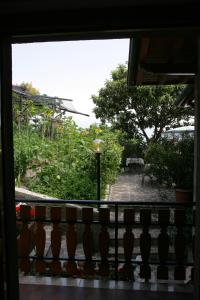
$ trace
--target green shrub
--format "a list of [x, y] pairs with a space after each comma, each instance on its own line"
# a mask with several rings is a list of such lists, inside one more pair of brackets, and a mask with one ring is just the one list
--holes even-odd
[[[32, 190], [38, 192], [50, 195], [51, 196], [66, 199], [96, 199], [96, 158], [93, 146], [93, 140], [98, 138], [103, 140], [103, 151], [101, 155], [101, 196], [104, 197], [107, 185], [113, 183], [117, 177], [120, 169], [121, 159], [121, 155], [123, 148], [118, 142], [118, 133], [105, 126], [99, 127], [94, 125], [87, 129], [78, 128], [71, 118], [66, 118], [57, 129], [57, 132], [51, 140], [48, 136], [41, 135], [39, 131], [35, 130], [29, 125], [20, 129], [20, 133], [15, 127], [14, 133], [15, 173], [16, 180], [19, 176], [22, 183]], [[35, 171], [35, 175], [31, 178], [25, 178], [25, 174], [28, 169]]]
[[145, 161], [150, 164], [152, 173], [157, 179], [160, 184], [165, 184], [168, 186], [176, 185], [175, 186], [181, 188], [186, 188], [193, 189], [193, 181], [194, 147], [194, 140], [191, 138], [185, 138], [175, 142], [172, 140], [167, 140], [163, 139], [161, 142], [154, 144], [149, 145], [145, 155]]

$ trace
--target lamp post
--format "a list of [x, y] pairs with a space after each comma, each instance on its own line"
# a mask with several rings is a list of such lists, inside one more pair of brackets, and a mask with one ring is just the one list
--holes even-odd
[[101, 145], [103, 141], [100, 139], [96, 139], [93, 141], [96, 155], [96, 168], [97, 184], [97, 200], [101, 201], [101, 175], [100, 162], [100, 158], [102, 151]]

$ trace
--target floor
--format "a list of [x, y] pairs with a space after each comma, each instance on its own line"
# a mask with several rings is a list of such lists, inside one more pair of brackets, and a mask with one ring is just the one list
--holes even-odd
[[131, 282], [108, 280], [95, 280], [72, 278], [49, 277], [39, 276], [19, 276], [20, 288], [20, 300], [62, 300], [66, 299], [73, 300], [107, 300], [105, 299], [114, 300], [128, 299], [141, 300], [181, 300], [192, 299], [193, 291], [193, 284], [160, 284]]
[[81, 287], [74, 287], [54, 286], [42, 285], [24, 284], [20, 284], [20, 300], [54, 300], [54, 299], [59, 300], [73, 299], [74, 300], [106, 300], [104, 299], [115, 300], [129, 299], [140, 300], [185, 300], [192, 299], [192, 294], [189, 295], [182, 293], [144, 291], [140, 291], [112, 289], [101, 289]]

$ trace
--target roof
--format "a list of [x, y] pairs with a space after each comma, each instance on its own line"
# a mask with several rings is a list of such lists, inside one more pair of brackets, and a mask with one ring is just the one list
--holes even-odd
[[[56, 108], [62, 111], [70, 112], [71, 113], [78, 114], [86, 116], [88, 116], [90, 115], [77, 111], [72, 103], [73, 100], [72, 99], [60, 98], [56, 96], [54, 97], [49, 96], [45, 95], [31, 95], [23, 90], [20, 86], [14, 85], [12, 87], [12, 91], [20, 97], [18, 98], [13, 98], [13, 101], [20, 103], [22, 101], [31, 100], [33, 101], [35, 105], [42, 106], [40, 105], [45, 105]], [[62, 102], [64, 101], [65, 103]]]
[[187, 84], [193, 83], [196, 70], [197, 53], [196, 40], [193, 36], [183, 36], [179, 37], [173, 36], [152, 36], [154, 37], [132, 38], [130, 42], [128, 72], [128, 84], [129, 88], [135, 85], [148, 85], [171, 84], [178, 84], [182, 83]]

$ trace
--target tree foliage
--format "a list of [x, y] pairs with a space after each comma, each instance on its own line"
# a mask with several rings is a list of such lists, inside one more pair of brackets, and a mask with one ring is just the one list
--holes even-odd
[[[99, 90], [98, 95], [92, 95], [92, 100], [96, 106], [94, 110], [96, 117], [101, 119], [100, 120], [104, 123], [108, 122], [112, 124], [114, 128], [121, 129], [128, 134], [129, 137], [134, 138], [143, 138], [147, 142], [155, 142], [161, 138], [162, 133], [166, 127], [176, 127], [180, 126], [180, 122], [184, 119], [184, 125], [189, 124], [190, 117], [193, 115], [192, 109], [177, 107], [176, 102], [177, 98], [185, 87], [183, 85], [165, 86], [135, 86], [130, 92], [127, 87], [127, 67], [124, 65], [119, 65], [115, 70], [111, 72], [111, 79], [106, 81], [104, 86]], [[151, 137], [149, 137], [148, 132], [149, 128], [153, 132]]]
[[24, 82], [22, 82], [19, 86], [23, 91], [31, 95], [36, 96], [34, 95], [38, 95], [40, 94], [39, 90], [32, 85], [32, 83]]

